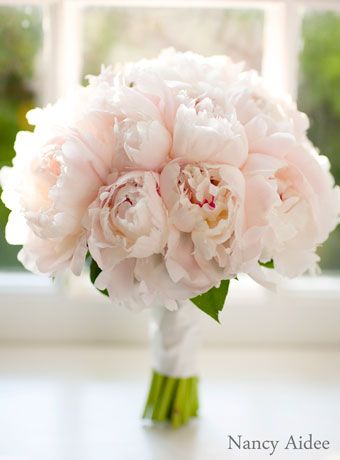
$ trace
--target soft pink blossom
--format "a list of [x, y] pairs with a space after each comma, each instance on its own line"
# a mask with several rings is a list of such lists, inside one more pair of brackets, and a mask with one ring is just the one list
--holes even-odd
[[158, 101], [153, 100], [152, 95], [145, 94], [135, 88], [123, 87], [117, 90], [115, 106], [114, 110], [115, 116], [115, 154], [113, 162], [114, 166], [119, 170], [130, 170], [137, 169], [158, 171], [168, 162], [172, 141], [171, 135], [166, 126], [164, 114], [159, 106]]
[[[28, 268], [34, 267], [34, 272], [51, 273], [70, 265], [75, 273], [80, 273], [86, 252], [85, 232], [82, 224], [82, 220], [89, 206], [96, 196], [99, 187], [106, 183], [106, 179], [111, 169], [113, 149], [113, 116], [104, 112], [90, 112], [72, 127], [54, 127], [54, 136], [47, 139], [46, 133], [40, 136], [40, 126], [34, 133], [26, 132], [19, 133], [15, 144], [16, 156], [13, 161], [13, 167], [2, 169], [2, 181], [4, 189], [2, 198], [8, 208], [12, 209], [12, 215], [7, 232], [8, 240], [24, 245], [19, 257]], [[21, 217], [22, 225], [14, 227], [11, 223]], [[56, 256], [47, 257], [50, 252]]]
[[[235, 264], [235, 258], [241, 249], [237, 244], [244, 232], [244, 211], [245, 189], [246, 185], [244, 177], [238, 168], [229, 165], [183, 164], [177, 161], [173, 161], [164, 168], [161, 174], [160, 185], [160, 191], [169, 214], [169, 236], [165, 261], [166, 268], [172, 281], [192, 290], [195, 294], [203, 292], [213, 286], [218, 285], [221, 280], [235, 276], [238, 268]], [[254, 255], [250, 247], [243, 247], [243, 261], [249, 254], [251, 259], [258, 257], [259, 253]]]
[[307, 127], [309, 126], [308, 119], [304, 113], [298, 111], [295, 104], [288, 94], [275, 94], [269, 90], [264, 80], [254, 71], [247, 71], [240, 74], [238, 81], [235, 85], [228, 90], [229, 103], [234, 107], [238, 118], [244, 128], [248, 141], [249, 149], [249, 153], [263, 153], [275, 156], [281, 158], [285, 155], [287, 151], [305, 139]]
[[[139, 283], [134, 274], [136, 259], [143, 259], [156, 254], [162, 254], [166, 243], [167, 233], [167, 218], [166, 211], [159, 193], [159, 179], [157, 173], [137, 171], [124, 174], [110, 184], [99, 189], [97, 198], [90, 206], [86, 225], [88, 230], [88, 244], [91, 255], [102, 271], [96, 281], [96, 286], [101, 289], [108, 289], [111, 298], [120, 301], [128, 299], [135, 285], [139, 289]], [[124, 281], [119, 281], [122, 277], [122, 269], [125, 274]]]
[[227, 164], [238, 167], [242, 165], [245, 161], [248, 153], [248, 146], [246, 136], [243, 127], [238, 121], [234, 112], [223, 117], [215, 114], [210, 109], [213, 102], [208, 100], [210, 106], [203, 106], [187, 107], [183, 104], [178, 108], [174, 126], [172, 157], [181, 159], [187, 162], [205, 162], [209, 164]]
[[260, 260], [265, 262], [273, 259], [275, 271], [285, 276], [292, 277], [300, 275], [309, 269], [316, 269], [319, 258], [316, 252], [318, 247], [326, 240], [329, 234], [335, 227], [339, 220], [340, 202], [339, 189], [334, 187], [334, 181], [329, 172], [328, 162], [325, 157], [318, 155], [309, 143], [304, 143], [288, 152], [284, 159], [276, 159], [269, 155], [259, 154], [251, 154], [244, 168], [244, 172], [248, 181], [258, 182], [261, 186], [264, 193], [260, 193], [260, 187], [255, 195], [253, 190], [246, 198], [247, 215], [251, 217], [251, 222], [256, 222], [265, 229]]

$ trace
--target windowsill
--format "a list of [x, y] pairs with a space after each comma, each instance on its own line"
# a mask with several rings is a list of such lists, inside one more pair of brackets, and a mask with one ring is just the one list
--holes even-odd
[[0, 458], [5, 459], [46, 460], [107, 460], [111, 459], [174, 460], [236, 459], [241, 460], [270, 458], [266, 451], [237, 452], [227, 450], [227, 436], [240, 434], [249, 439], [279, 439], [282, 445], [292, 434], [297, 437], [311, 432], [318, 439], [330, 440], [330, 450], [323, 451], [286, 452], [280, 448], [272, 458], [287, 460], [294, 457], [312, 460], [336, 460], [340, 458], [339, 422], [340, 418], [340, 350], [276, 350], [236, 349], [222, 350], [208, 349], [200, 352], [200, 392], [201, 404], [200, 417], [188, 426], [174, 432], [164, 427], [151, 427], [144, 424], [140, 418], [149, 380], [150, 355], [145, 349], [109, 348], [90, 348], [50, 348], [38, 349], [16, 348], [0, 348]]
[[[27, 273], [14, 272], [0, 275], [0, 342], [57, 343], [114, 343], [145, 344], [148, 340], [148, 310], [137, 314], [111, 304], [108, 299], [98, 293], [85, 276], [79, 279], [69, 278], [53, 282], [47, 278], [35, 276]], [[269, 292], [247, 278], [232, 283], [227, 302], [221, 316], [220, 326], [202, 313], [202, 328], [205, 342], [213, 344], [287, 344], [340, 345], [340, 287], [339, 278], [325, 275], [317, 278], [302, 278], [292, 281], [281, 287], [277, 293]]]

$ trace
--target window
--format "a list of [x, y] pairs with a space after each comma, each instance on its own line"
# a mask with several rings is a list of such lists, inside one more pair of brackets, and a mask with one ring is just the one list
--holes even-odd
[[[85, 75], [98, 73], [101, 65], [157, 55], [161, 48], [173, 46], [180, 50], [190, 49], [205, 54], [227, 54], [261, 71], [273, 88], [286, 90], [298, 98], [299, 107], [311, 117], [310, 137], [323, 153], [330, 156], [336, 181], [340, 183], [340, 0], [128, 0], [0, 0], [0, 163], [10, 164], [16, 131], [27, 128], [24, 113], [33, 105], [54, 101], [74, 85], [85, 81]], [[75, 280], [71, 277], [54, 283], [23, 272], [15, 274], [11, 270], [20, 268], [16, 260], [17, 248], [9, 247], [4, 240], [4, 229], [8, 211], [0, 203], [0, 311], [0, 339], [57, 340], [63, 341], [84, 340], [122, 340], [143, 341], [146, 337], [145, 314], [138, 317], [112, 307], [97, 294], [85, 279]], [[290, 283], [276, 296], [249, 282], [236, 283], [228, 302], [235, 306], [225, 326], [211, 334], [215, 341], [237, 340], [248, 341], [314, 341], [339, 344], [339, 334], [335, 326], [340, 318], [340, 290], [336, 270], [340, 270], [340, 228], [320, 250], [325, 274], [319, 279], [300, 279]], [[307, 314], [310, 328], [305, 330]], [[321, 332], [319, 326], [322, 320], [324, 325]], [[244, 328], [244, 317], [248, 322]]]

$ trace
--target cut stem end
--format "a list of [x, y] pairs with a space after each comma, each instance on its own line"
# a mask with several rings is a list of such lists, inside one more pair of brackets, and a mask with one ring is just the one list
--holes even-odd
[[184, 425], [193, 417], [197, 417], [199, 405], [198, 394], [198, 377], [181, 378], [177, 378], [163, 375], [153, 370], [151, 383], [143, 415], [143, 419], [148, 419], [154, 422], [169, 422], [173, 428], [178, 428]]

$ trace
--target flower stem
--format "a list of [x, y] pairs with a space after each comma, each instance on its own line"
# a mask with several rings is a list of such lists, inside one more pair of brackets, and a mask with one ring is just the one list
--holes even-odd
[[187, 383], [187, 379], [180, 379], [177, 390], [173, 407], [171, 422], [173, 427], [176, 428], [180, 427], [183, 423], [183, 407], [185, 399]]
[[155, 404], [158, 399], [159, 394], [161, 390], [164, 377], [160, 374], [154, 371], [153, 373], [152, 380], [148, 397], [147, 402], [144, 409], [143, 418], [148, 418], [150, 414], [151, 409]]
[[153, 370], [151, 383], [149, 392], [143, 414], [143, 418], [151, 420], [155, 422], [162, 422], [166, 421], [170, 422], [173, 428], [178, 428], [188, 422], [191, 417], [196, 417], [198, 413], [198, 381], [197, 377], [183, 378], [177, 378], [163, 375]]

